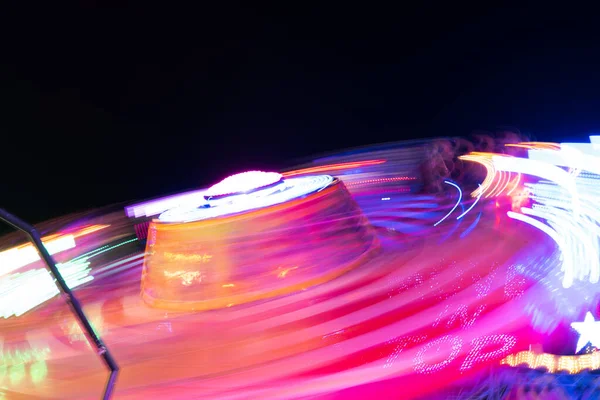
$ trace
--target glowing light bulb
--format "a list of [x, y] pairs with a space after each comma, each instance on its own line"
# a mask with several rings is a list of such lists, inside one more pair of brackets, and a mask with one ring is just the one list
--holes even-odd
[[227, 178], [209, 188], [205, 194], [206, 198], [220, 197], [235, 194], [249, 193], [282, 182], [282, 175], [274, 172], [249, 171], [231, 176]]

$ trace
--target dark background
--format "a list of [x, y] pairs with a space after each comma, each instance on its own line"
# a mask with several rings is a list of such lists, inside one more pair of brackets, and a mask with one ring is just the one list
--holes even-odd
[[357, 8], [348, 2], [335, 6], [282, 5], [248, 6], [222, 2], [221, 9], [198, 2], [196, 9], [152, 8], [147, 4], [112, 8], [89, 1], [68, 7], [40, 9], [30, 3], [25, 10], [8, 10], [2, 13], [0, 148], [0, 206], [34, 222], [69, 212], [126, 200], [144, 198], [209, 184], [230, 174], [252, 168], [279, 168], [311, 154], [352, 146], [422, 137], [467, 135], [474, 129], [494, 130], [497, 125], [512, 125], [540, 140], [566, 141], [600, 131], [600, 56], [596, 14], [593, 10], [493, 7], [488, 5], [424, 2], [418, 6], [381, 7], [367, 1]]

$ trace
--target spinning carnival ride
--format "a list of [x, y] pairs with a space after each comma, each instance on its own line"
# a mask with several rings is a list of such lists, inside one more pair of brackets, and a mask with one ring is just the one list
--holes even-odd
[[[284, 179], [280, 174], [252, 171], [230, 177], [206, 191], [201, 203], [164, 212], [150, 226], [142, 284], [142, 296], [150, 305], [175, 310], [200, 310], [220, 308], [291, 293], [328, 281], [359, 265], [372, 256], [380, 246], [371, 226], [340, 180], [324, 175]], [[344, 249], [336, 252], [331, 249]]]
[[[227, 178], [213, 187], [131, 205], [125, 211], [105, 210], [51, 223], [41, 229], [54, 235], [43, 238], [69, 285], [75, 290], [92, 322], [121, 365], [116, 398], [197, 398], [230, 399], [259, 398], [415, 398], [456, 386], [471, 386], [479, 371], [503, 364], [575, 373], [600, 367], [594, 325], [597, 318], [599, 265], [599, 155], [597, 136], [588, 144], [515, 143], [512, 154], [468, 153], [460, 160], [482, 170], [479, 181], [440, 179], [444, 193], [421, 194], [423, 164], [431, 161], [430, 143], [404, 143], [348, 152], [324, 158], [285, 173], [252, 171]], [[51, 277], [41, 265], [32, 247], [13, 247], [14, 237], [5, 237], [0, 250], [0, 355], [0, 392], [9, 398], [98, 398], [105, 376], [77, 324], [64, 307]]]

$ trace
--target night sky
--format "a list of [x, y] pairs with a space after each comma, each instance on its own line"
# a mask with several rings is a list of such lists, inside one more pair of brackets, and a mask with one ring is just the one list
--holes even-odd
[[232, 173], [255, 168], [282, 168], [315, 153], [371, 143], [437, 136], [465, 136], [474, 130], [513, 126], [539, 140], [565, 141], [600, 131], [600, 44], [595, 13], [589, 10], [493, 8], [486, 4], [464, 6], [454, 2], [444, 6], [429, 2], [414, 8], [345, 5], [309, 7], [306, 2], [262, 7], [221, 2], [222, 8], [177, 9], [136, 7], [106, 8], [88, 0], [73, 8], [13, 10], [2, 13], [0, 148], [0, 206], [34, 222], [70, 212], [122, 201], [151, 197], [210, 184]]

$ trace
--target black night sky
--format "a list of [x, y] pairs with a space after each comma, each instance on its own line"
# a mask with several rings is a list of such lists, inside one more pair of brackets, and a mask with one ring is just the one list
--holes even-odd
[[600, 41], [592, 10], [498, 8], [483, 4], [423, 2], [418, 6], [381, 7], [370, 2], [311, 7], [305, 2], [263, 6], [220, 2], [220, 9], [203, 1], [188, 9], [152, 8], [147, 4], [111, 8], [89, 1], [70, 7], [3, 11], [2, 16], [3, 45], [0, 67], [2, 112], [0, 116], [0, 206], [34, 222], [70, 212], [122, 201], [150, 197], [209, 184], [230, 174], [252, 168], [281, 168], [311, 154], [370, 143], [436, 136], [464, 136], [476, 129], [494, 130], [498, 126], [514, 126], [540, 140], [564, 141], [600, 131]]

